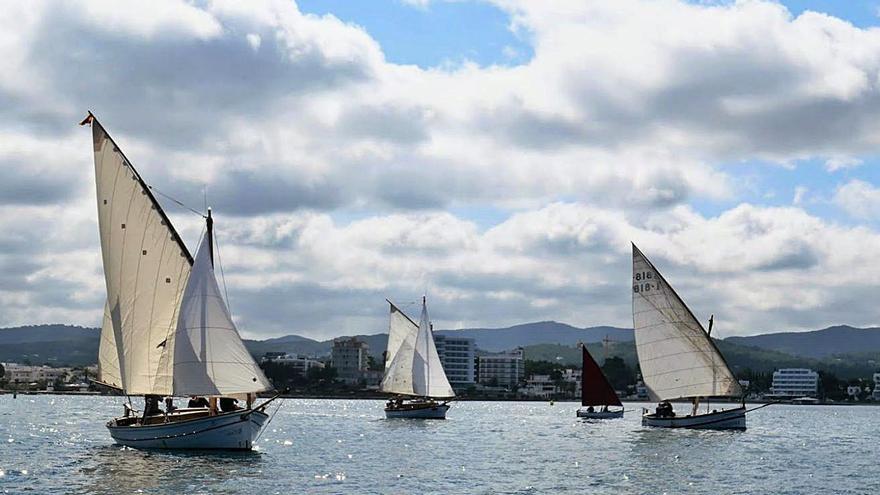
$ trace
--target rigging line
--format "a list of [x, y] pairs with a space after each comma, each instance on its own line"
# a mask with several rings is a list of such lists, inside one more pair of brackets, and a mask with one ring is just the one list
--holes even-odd
[[193, 213], [201, 217], [206, 218], [205, 214], [202, 213], [194, 209], [169, 195], [168, 195], [157, 189], [152, 185], [147, 184], [147, 187], [155, 192], [160, 195], [176, 204], [181, 207], [188, 210]]
[[232, 311], [230, 302], [228, 294], [227, 284], [226, 284], [219, 244], [216, 234], [216, 228], [214, 231], [214, 240], [216, 245], [217, 251], [218, 265], [219, 263], [221, 274], [221, 279], [223, 283], [226, 306], [229, 313], [230, 317], [232, 316]]
[[268, 426], [272, 421], [277, 413], [283, 405], [283, 401], [279, 401], [278, 405], [256, 438], [253, 442], [255, 445], [259, 440], [264, 432], [268, 429]]
[[746, 410], [745, 413], [751, 412], [766, 407], [773, 405], [779, 404], [783, 403], [780, 401], [772, 401], [756, 407], [752, 408]]

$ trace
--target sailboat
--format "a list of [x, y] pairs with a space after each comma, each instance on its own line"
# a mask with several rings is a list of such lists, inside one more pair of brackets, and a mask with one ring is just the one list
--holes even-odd
[[[213, 218], [208, 208], [205, 233], [194, 259], [147, 184], [92, 113], [81, 123], [92, 125], [99, 227], [107, 295], [99, 347], [98, 382], [120, 390], [129, 397], [122, 416], [106, 423], [112, 438], [119, 444], [136, 448], [249, 449], [270, 417], [264, 412], [269, 400], [255, 407], [256, 394], [273, 388], [242, 343], [214, 275]], [[131, 405], [130, 396], [145, 396], [144, 411], [138, 411]], [[192, 397], [189, 407], [173, 408], [173, 397]], [[160, 397], [165, 397], [166, 410], [159, 409]], [[245, 408], [234, 402], [244, 399]]]
[[622, 403], [600, 368], [588, 351], [586, 345], [582, 344], [582, 376], [581, 391], [582, 407], [577, 410], [577, 417], [591, 419], [610, 419], [623, 417], [624, 411]]
[[[658, 427], [710, 429], [746, 429], [745, 405], [725, 410], [709, 410], [708, 401], [710, 397], [743, 398], [742, 388], [710, 336], [712, 320], [708, 332], [657, 269], [633, 243], [632, 309], [636, 347], [642, 375], [650, 399], [661, 402], [654, 413], [646, 411], [642, 417], [642, 425]], [[692, 407], [690, 414], [676, 414], [668, 401], [676, 399], [691, 399]], [[700, 414], [699, 405], [702, 398], [707, 400], [706, 412]]]
[[390, 314], [388, 346], [385, 355], [385, 373], [379, 390], [394, 396], [387, 402], [385, 409], [386, 418], [445, 419], [449, 407], [449, 402], [455, 395], [446, 375], [435, 346], [433, 335], [426, 307], [426, 300], [423, 296], [421, 317], [418, 325], [389, 300]]

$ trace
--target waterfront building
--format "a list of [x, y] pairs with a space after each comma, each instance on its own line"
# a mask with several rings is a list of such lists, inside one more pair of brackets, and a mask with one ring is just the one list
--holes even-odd
[[525, 386], [519, 389], [519, 393], [526, 397], [548, 399], [552, 397], [556, 392], [556, 385], [549, 375], [543, 374], [531, 375], [525, 380]]
[[778, 369], [773, 374], [771, 390], [771, 394], [775, 396], [796, 398], [801, 397], [817, 397], [818, 393], [819, 377], [817, 372], [809, 369], [794, 368]]
[[43, 381], [48, 385], [54, 384], [55, 381], [60, 380], [64, 381], [71, 372], [72, 368], [64, 367], [57, 368], [46, 366], [38, 366], [24, 365], [16, 363], [3, 363], [3, 367], [5, 371], [4, 377], [8, 383], [24, 385]]
[[263, 362], [272, 362], [291, 367], [293, 372], [301, 376], [306, 376], [309, 370], [314, 369], [322, 369], [326, 366], [323, 362], [313, 359], [296, 355], [292, 355], [282, 352], [267, 352], [261, 360]]
[[353, 337], [349, 338], [339, 338], [334, 340], [331, 352], [331, 366], [337, 370], [337, 375], [340, 380], [348, 384], [357, 384], [362, 378], [362, 372], [368, 369], [368, 360], [369, 348], [368, 344]]
[[477, 369], [478, 379], [479, 383], [486, 385], [501, 386], [511, 388], [522, 382], [524, 375], [524, 365], [523, 348], [518, 348], [516, 350], [504, 353], [490, 354], [479, 356]]
[[874, 401], [880, 401], [880, 371], [873, 374], [874, 387], [872, 396]]
[[434, 334], [435, 346], [449, 382], [456, 389], [465, 388], [475, 383], [475, 339]]
[[582, 381], [582, 370], [578, 369], [563, 369], [562, 380], [565, 382], [574, 385], [571, 389], [574, 397], [580, 397], [581, 393]]

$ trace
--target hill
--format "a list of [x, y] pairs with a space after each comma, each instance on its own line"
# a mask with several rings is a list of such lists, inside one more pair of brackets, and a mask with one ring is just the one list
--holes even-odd
[[[788, 332], [744, 337], [730, 337], [716, 342], [735, 371], [748, 369], [759, 372], [768, 372], [781, 367], [805, 367], [828, 370], [842, 377], [868, 376], [880, 360], [880, 328], [859, 329], [847, 326], [836, 326], [816, 331], [799, 333]], [[475, 338], [478, 350], [492, 352], [524, 347], [527, 359], [552, 361], [577, 365], [581, 359], [575, 344], [586, 341], [594, 357], [600, 361], [604, 353], [600, 341], [607, 336], [613, 341], [608, 348], [609, 355], [622, 356], [633, 367], [636, 359], [631, 330], [612, 327], [579, 328], [556, 322], [537, 322], [496, 329], [486, 328], [436, 331], [441, 335]], [[38, 325], [0, 329], [0, 361], [61, 365], [83, 365], [96, 363], [99, 337], [99, 329], [64, 325]], [[264, 340], [246, 340], [245, 344], [252, 354], [260, 358], [265, 352], [276, 351], [319, 357], [329, 355], [333, 339], [320, 341], [295, 335]], [[368, 344], [372, 356], [379, 358], [387, 345], [387, 333], [355, 336]]]
[[[807, 368], [829, 372], [843, 379], [869, 378], [877, 368], [877, 363], [880, 363], [880, 352], [835, 355], [819, 359], [791, 355], [777, 351], [745, 346], [723, 340], [714, 340], [734, 372], [741, 376], [747, 371], [768, 374], [779, 368]], [[549, 361], [568, 366], [580, 366], [582, 357], [577, 346], [566, 346], [554, 344], [539, 344], [524, 347], [525, 358], [529, 360]], [[608, 356], [617, 356], [622, 358], [628, 366], [636, 369], [638, 365], [634, 342], [613, 343], [608, 349]], [[604, 362], [604, 352], [601, 344], [588, 344], [588, 350], [600, 365]]]
[[607, 326], [579, 328], [566, 324], [553, 321], [545, 321], [518, 325], [497, 329], [482, 328], [455, 330], [441, 330], [436, 333], [443, 335], [474, 338], [479, 349], [491, 352], [501, 351], [538, 344], [549, 344], [574, 345], [580, 342], [596, 343], [601, 341], [606, 337], [615, 342], [633, 341], [633, 330]]
[[57, 325], [39, 325], [0, 329], [0, 362], [19, 362], [41, 364], [82, 366], [95, 363], [97, 359], [97, 352], [100, 333], [99, 329], [55, 324]]
[[880, 351], [880, 328], [858, 328], [842, 325], [813, 331], [803, 332], [785, 332], [739, 337], [728, 337], [723, 341], [735, 344], [782, 352], [788, 354], [819, 359], [835, 355]]

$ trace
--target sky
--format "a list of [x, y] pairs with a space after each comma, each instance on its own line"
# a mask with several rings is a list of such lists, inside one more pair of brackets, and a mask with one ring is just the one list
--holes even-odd
[[[214, 208], [223, 274], [232, 312], [242, 335], [251, 339], [294, 334], [321, 339], [347, 334], [382, 332], [387, 325], [386, 297], [409, 307], [425, 292], [436, 328], [496, 327], [550, 319], [578, 326], [631, 326], [631, 242], [636, 242], [702, 320], [715, 314], [715, 336], [818, 329], [835, 324], [880, 325], [876, 301], [880, 264], [874, 263], [880, 239], [880, 1], [480, 0], [316, 0], [69, 2], [65, 1], [0, 2], [0, 250], [0, 326], [53, 323], [99, 326], [105, 295], [98, 232], [90, 132], [77, 124], [91, 109], [150, 185], [194, 209]], [[166, 200], [165, 207], [192, 252], [202, 230], [202, 218]]]

